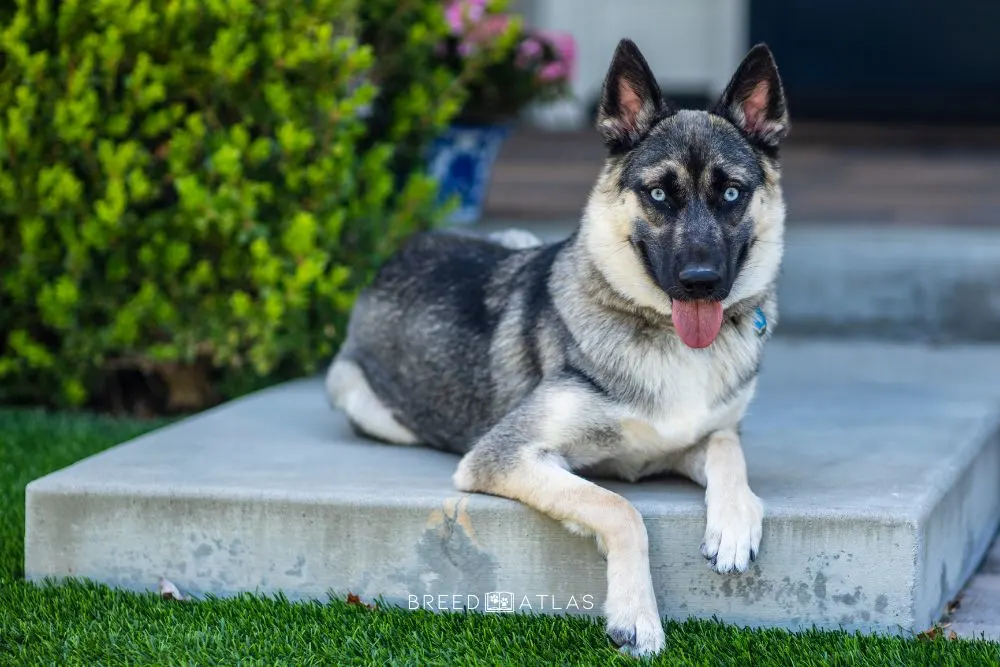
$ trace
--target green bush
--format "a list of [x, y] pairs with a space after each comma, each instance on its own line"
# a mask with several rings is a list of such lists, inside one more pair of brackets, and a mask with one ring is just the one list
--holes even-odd
[[[459, 112], [465, 93], [461, 78], [434, 66], [434, 48], [447, 32], [440, 0], [322, 0], [287, 2], [260, 0], [23, 0], [0, 7], [0, 399], [72, 405], [98, 400], [109, 374], [130, 369], [160, 377], [169, 389], [171, 407], [196, 407], [207, 399], [206, 383], [222, 380], [223, 395], [267, 381], [313, 371], [334, 352], [357, 290], [406, 235], [437, 222], [436, 185], [423, 171], [419, 156], [427, 142]], [[470, 77], [495, 54], [468, 63]]]

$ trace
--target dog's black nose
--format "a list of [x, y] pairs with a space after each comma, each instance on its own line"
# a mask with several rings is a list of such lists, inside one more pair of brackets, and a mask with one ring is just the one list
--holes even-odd
[[679, 274], [679, 281], [682, 287], [694, 297], [703, 297], [708, 295], [719, 287], [722, 281], [722, 277], [717, 269], [703, 264], [692, 264], [682, 268]]

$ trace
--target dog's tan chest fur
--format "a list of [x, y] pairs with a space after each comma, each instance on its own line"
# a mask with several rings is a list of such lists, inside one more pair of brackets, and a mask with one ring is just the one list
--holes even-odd
[[756, 383], [752, 381], [734, 391], [729, 390], [738, 384], [740, 375], [755, 365], [761, 342], [755, 338], [747, 338], [731, 330], [724, 333], [716, 343], [720, 347], [715, 353], [676, 347], [661, 354], [646, 355], [628, 354], [627, 358], [644, 360], [631, 371], [648, 395], [656, 397], [649, 408], [641, 408], [623, 403], [618, 414], [621, 440], [606, 461], [598, 462], [594, 468], [601, 473], [632, 480], [669, 469], [677, 455], [692, 447], [713, 432], [737, 427], [753, 396]]
[[676, 456], [693, 446], [715, 431], [734, 427], [740, 420], [753, 395], [754, 387], [752, 383], [728, 401], [714, 406], [709, 392], [688, 387], [689, 394], [682, 396], [677, 396], [656, 415], [642, 414], [631, 414], [621, 418], [622, 439], [621, 448], [607, 464], [608, 472], [630, 481], [670, 469]]

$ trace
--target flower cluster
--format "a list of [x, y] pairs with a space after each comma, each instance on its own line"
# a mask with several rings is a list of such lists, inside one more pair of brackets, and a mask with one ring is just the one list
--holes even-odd
[[439, 54], [455, 68], [465, 59], [490, 51], [495, 59], [483, 71], [479, 80], [468, 83], [470, 95], [461, 115], [462, 120], [481, 122], [500, 120], [511, 117], [528, 104], [538, 101], [549, 101], [567, 95], [574, 74], [577, 54], [575, 41], [571, 34], [556, 31], [536, 30], [523, 27], [520, 17], [496, 10], [497, 3], [486, 0], [449, 0], [445, 7], [445, 17], [451, 32], [449, 39], [439, 47]]

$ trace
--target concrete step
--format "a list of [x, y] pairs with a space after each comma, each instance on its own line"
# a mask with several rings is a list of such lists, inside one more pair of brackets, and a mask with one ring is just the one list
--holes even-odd
[[[1000, 574], [991, 573], [990, 559], [988, 555], [981, 568], [972, 578], [959, 596], [957, 607], [947, 620], [950, 624], [948, 628], [961, 636], [974, 638], [984, 634], [989, 638], [1000, 641]], [[993, 549], [1000, 552], [1000, 540]]]
[[[327, 591], [446, 609], [509, 601], [520, 611], [598, 613], [604, 600], [605, 568], [592, 540], [569, 535], [559, 524], [510, 500], [454, 492], [449, 481], [458, 457], [424, 448], [379, 445], [354, 438], [341, 415], [327, 407], [319, 379], [307, 379], [265, 391], [147, 435], [30, 483], [27, 492], [26, 574], [30, 578], [81, 576], [133, 590], [153, 590], [162, 575], [193, 594], [283, 591], [292, 598], [326, 597]], [[930, 627], [981, 560], [1000, 521], [999, 347], [983, 346], [932, 348], [918, 345], [775, 341], [766, 354], [759, 391], [743, 429], [752, 486], [767, 505], [761, 554], [750, 572], [738, 577], [713, 574], [698, 552], [705, 518], [702, 491], [690, 482], [668, 478], [633, 484], [600, 482], [631, 499], [647, 521], [654, 580], [662, 613], [673, 618], [710, 617], [755, 626], [846, 628], [885, 632], [920, 631]], [[487, 592], [508, 592], [511, 597], [487, 598]]]
[[983, 624], [953, 623], [945, 630], [953, 632], [959, 637], [967, 639], [975, 639], [988, 640], [996, 642], [1000, 642], [1000, 624]]
[[[780, 325], [778, 331], [785, 335], [855, 338], [863, 337], [912, 342], [1000, 342], [1000, 228], [967, 229], [873, 225], [841, 225], [789, 226], [779, 288]], [[464, 229], [477, 234], [513, 227], [530, 230], [548, 241], [562, 238], [571, 232], [577, 221], [513, 221], [493, 220]]]

